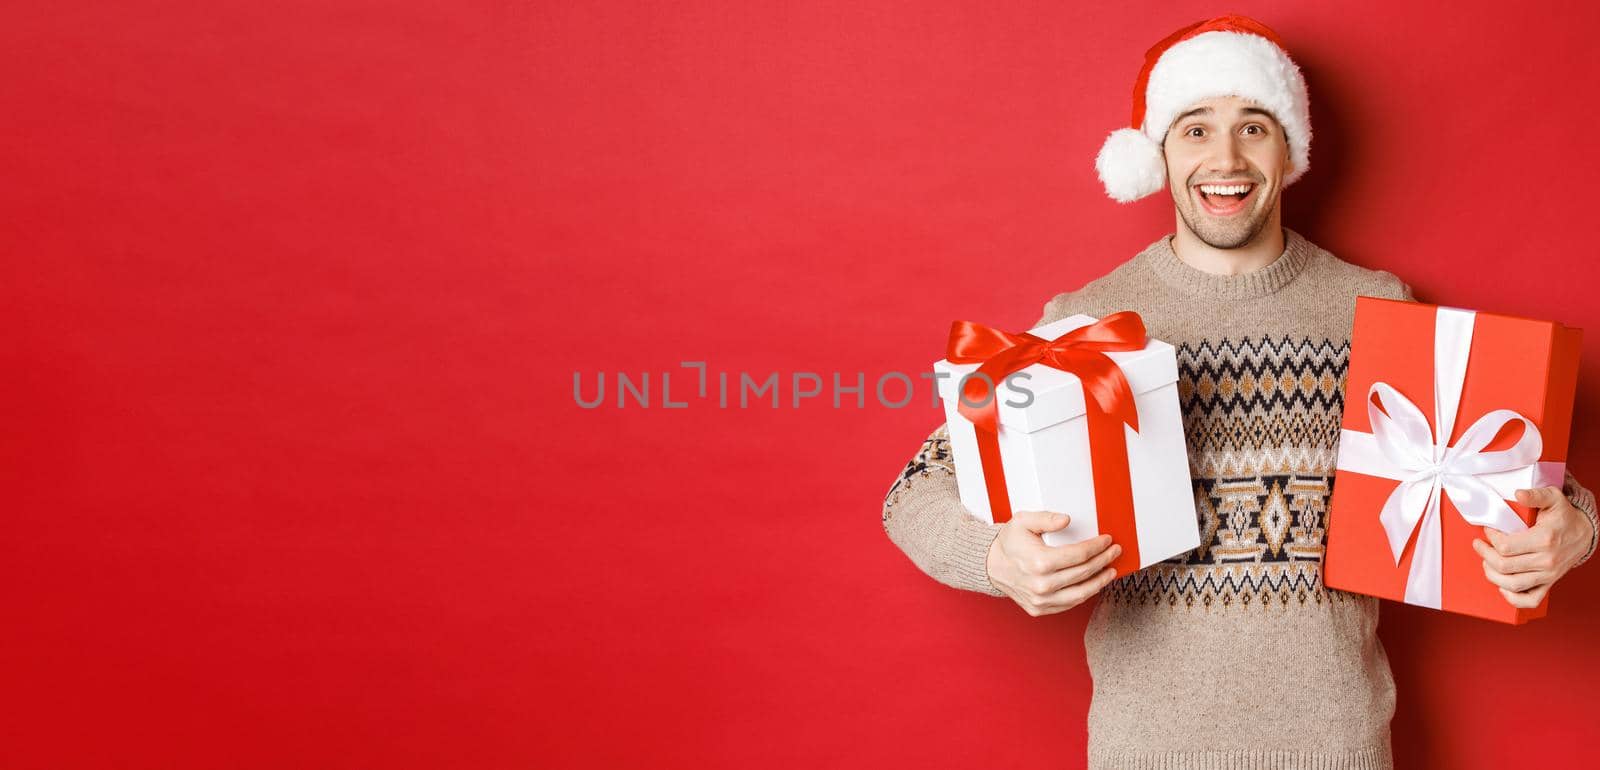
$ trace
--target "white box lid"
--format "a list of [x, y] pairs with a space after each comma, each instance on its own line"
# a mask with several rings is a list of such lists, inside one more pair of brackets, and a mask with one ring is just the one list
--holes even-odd
[[[1023, 369], [1031, 377], [1018, 383], [1034, 393], [1033, 402], [1025, 407], [1010, 406], [1007, 402], [1021, 400], [1025, 397], [997, 382], [998, 407], [997, 415], [1000, 426], [1031, 432], [1077, 417], [1085, 413], [1084, 393], [1078, 376], [1041, 364], [1035, 364]], [[1175, 382], [1178, 377], [1175, 350], [1169, 343], [1148, 337], [1143, 350], [1105, 353], [1121, 368], [1135, 396]], [[937, 380], [938, 392], [947, 402], [957, 397], [956, 389], [962, 377], [978, 369], [980, 364], [956, 364], [943, 359], [934, 363], [934, 370], [951, 375]], [[1098, 320], [1088, 315], [1074, 315], [1030, 330], [1031, 334], [1049, 340]]]

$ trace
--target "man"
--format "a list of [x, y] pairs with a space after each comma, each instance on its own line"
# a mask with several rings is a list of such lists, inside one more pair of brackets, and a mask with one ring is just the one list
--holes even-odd
[[[1129, 308], [1142, 314], [1150, 335], [1177, 345], [1185, 428], [1202, 537], [1198, 549], [1123, 577], [1107, 566], [1120, 550], [1107, 536], [1057, 548], [1044, 545], [1040, 534], [1067, 526], [1067, 514], [1023, 511], [1001, 526], [971, 518], [959, 501], [945, 426], [931, 434], [886, 496], [882, 519], [889, 536], [925, 572], [950, 586], [1010, 598], [1032, 615], [1062, 612], [1098, 595], [1084, 638], [1095, 687], [1088, 717], [1090, 767], [1265, 767], [1372, 768], [1392, 766], [1389, 729], [1396, 690], [1377, 634], [1378, 599], [1325, 588], [1320, 574], [1326, 509], [1334, 473], [1355, 296], [1412, 299], [1409, 288], [1392, 274], [1349, 265], [1280, 224], [1280, 191], [1308, 171], [1311, 132], [1304, 80], [1271, 29], [1245, 17], [1226, 16], [1190, 26], [1151, 48], [1136, 87], [1133, 125], [1110, 135], [1095, 164], [1110, 196], [1125, 203], [1168, 188], [1176, 211], [1176, 229], [1106, 275], [1048, 301], [1037, 326], [1080, 312], [1098, 317]], [[1531, 530], [1475, 542], [1489, 579], [1513, 606], [1534, 606], [1560, 577], [1594, 553], [1595, 498], [1568, 474], [1564, 486], [1520, 491], [1518, 501], [1541, 510]]]

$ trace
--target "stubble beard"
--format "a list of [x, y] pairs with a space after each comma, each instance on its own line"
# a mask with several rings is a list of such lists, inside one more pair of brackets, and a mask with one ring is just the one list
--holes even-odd
[[[1225, 219], [1218, 219], [1197, 208], [1200, 204], [1194, 201], [1192, 188], [1186, 187], [1183, 193], [1184, 199], [1177, 207], [1179, 214], [1191, 232], [1204, 243], [1216, 249], [1236, 249], [1251, 243], [1262, 231], [1270, 219], [1272, 208], [1255, 207], [1243, 217], [1233, 217]], [[1278, 205], [1275, 198], [1273, 206]]]

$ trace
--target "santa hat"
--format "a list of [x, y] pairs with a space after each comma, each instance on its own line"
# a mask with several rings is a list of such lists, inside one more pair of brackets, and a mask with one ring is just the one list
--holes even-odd
[[1116, 129], [1107, 137], [1096, 159], [1096, 168], [1109, 196], [1119, 202], [1130, 202], [1162, 190], [1167, 184], [1162, 144], [1175, 117], [1198, 101], [1221, 96], [1237, 96], [1255, 101], [1273, 114], [1285, 132], [1293, 169], [1285, 176], [1285, 186], [1298, 180], [1308, 170], [1311, 133], [1307, 87], [1298, 66], [1288, 57], [1277, 34], [1263, 24], [1245, 16], [1229, 15], [1198, 22], [1175, 32], [1149, 50], [1135, 86], [1131, 128]]

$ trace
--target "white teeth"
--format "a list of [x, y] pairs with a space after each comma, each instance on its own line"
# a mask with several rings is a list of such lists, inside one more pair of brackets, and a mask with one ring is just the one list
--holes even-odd
[[1251, 189], [1251, 185], [1200, 185], [1199, 188], [1203, 193], [1221, 195], [1241, 194], [1246, 193]]

